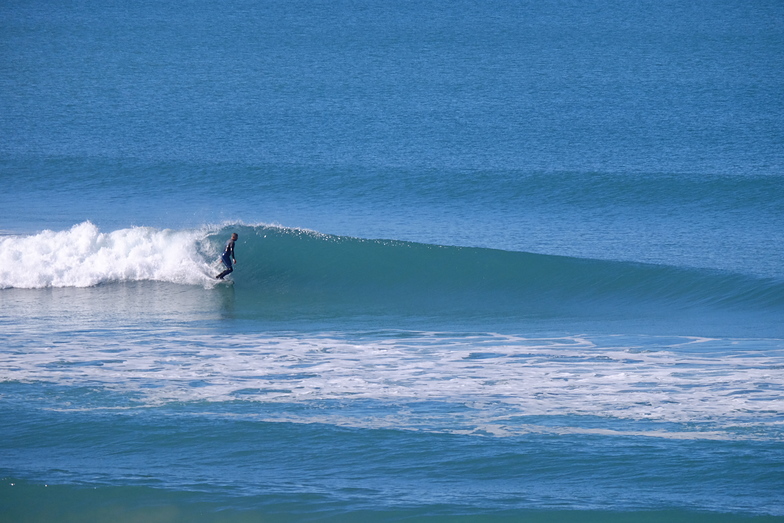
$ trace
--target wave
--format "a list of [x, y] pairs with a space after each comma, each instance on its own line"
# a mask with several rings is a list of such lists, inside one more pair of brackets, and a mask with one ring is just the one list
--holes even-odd
[[115, 282], [156, 281], [208, 287], [214, 285], [215, 262], [230, 232], [238, 232], [237, 255], [239, 262], [232, 277], [242, 287], [266, 296], [305, 302], [341, 302], [383, 307], [389, 305], [426, 308], [446, 307], [493, 311], [504, 310], [513, 313], [607, 306], [618, 308], [646, 305], [675, 308], [705, 307], [784, 310], [784, 281], [710, 270], [579, 258], [479, 248], [440, 246], [392, 240], [372, 240], [323, 234], [312, 231], [267, 225], [226, 224], [186, 230], [177, 230], [136, 227], [104, 233], [88, 221], [63, 231], [0, 238], [0, 288], [86, 287]]

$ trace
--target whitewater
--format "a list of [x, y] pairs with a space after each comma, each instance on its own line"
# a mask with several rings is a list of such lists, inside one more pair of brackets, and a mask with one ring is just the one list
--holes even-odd
[[46, 231], [33, 236], [4, 238], [0, 239], [0, 263], [4, 268], [0, 275], [0, 288], [86, 287], [111, 282], [155, 280], [186, 284], [193, 284], [205, 281], [209, 266], [199, 257], [197, 241], [200, 235], [199, 231], [188, 232], [162, 231], [149, 228], [134, 228], [103, 233], [93, 224], [85, 222], [65, 231]]
[[[41, 340], [39, 349], [7, 355], [0, 371], [23, 383], [67, 383], [81, 387], [100, 386], [108, 392], [134, 398], [125, 406], [96, 404], [60, 406], [58, 410], [138, 409], [179, 403], [208, 402], [218, 408], [227, 401], [271, 405], [319, 402], [342, 402], [341, 408], [323, 407], [312, 413], [283, 410], [247, 414], [266, 422], [326, 423], [355, 428], [422, 430], [438, 433], [475, 434], [506, 437], [531, 433], [629, 435], [682, 439], [733, 440], [779, 438], [783, 427], [780, 343], [756, 339], [755, 350], [730, 350], [734, 341], [703, 338], [592, 336], [588, 335], [557, 338], [526, 338], [497, 334], [387, 331], [383, 333], [322, 333], [316, 336], [242, 334], [232, 337], [232, 352], [222, 350], [223, 336], [210, 335], [181, 336], [163, 351], [142, 335], [107, 347], [88, 336], [76, 335], [54, 345]], [[616, 422], [607, 426], [587, 424], [579, 417], [612, 417]], [[365, 418], [359, 405], [371, 402], [384, 414]], [[467, 409], [457, 417], [449, 406], [465, 405]], [[22, 337], [11, 330], [9, 343]], [[421, 410], [430, 402], [444, 405]], [[543, 415], [562, 422], [544, 422]]]

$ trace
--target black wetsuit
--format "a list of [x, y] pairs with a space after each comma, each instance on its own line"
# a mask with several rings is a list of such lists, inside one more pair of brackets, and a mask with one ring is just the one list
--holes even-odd
[[225, 250], [221, 257], [222, 262], [227, 268], [215, 278], [222, 279], [227, 275], [233, 271], [232, 261], [235, 257], [234, 252], [235, 239], [230, 239], [227, 243]]

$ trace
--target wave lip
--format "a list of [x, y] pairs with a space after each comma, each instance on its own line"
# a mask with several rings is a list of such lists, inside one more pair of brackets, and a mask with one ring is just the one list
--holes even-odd
[[161, 230], [145, 227], [135, 227], [104, 233], [88, 221], [73, 226], [70, 230], [56, 232], [48, 230], [29, 236], [13, 236], [0, 238], [0, 288], [88, 287], [106, 283], [150, 280], [186, 284], [204, 284], [209, 267], [204, 260], [199, 239], [205, 236], [205, 231], [189, 231]]

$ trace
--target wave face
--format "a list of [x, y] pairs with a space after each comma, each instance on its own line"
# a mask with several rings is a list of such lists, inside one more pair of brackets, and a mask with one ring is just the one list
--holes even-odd
[[236, 254], [239, 261], [232, 277], [251, 300], [268, 305], [283, 302], [309, 307], [329, 305], [368, 312], [385, 310], [421, 314], [443, 311], [532, 316], [575, 315], [605, 311], [633, 314], [655, 311], [673, 313], [691, 309], [766, 311], [772, 313], [784, 312], [784, 282], [710, 270], [554, 256], [480, 248], [452, 247], [388, 240], [372, 240], [321, 234], [311, 231], [264, 225], [228, 225], [189, 230], [162, 230], [138, 227], [104, 233], [88, 221], [61, 232], [46, 231], [30, 236], [13, 236], [0, 239], [0, 288], [86, 287], [115, 282], [154, 281], [214, 287], [215, 262], [231, 232], [239, 232]]

